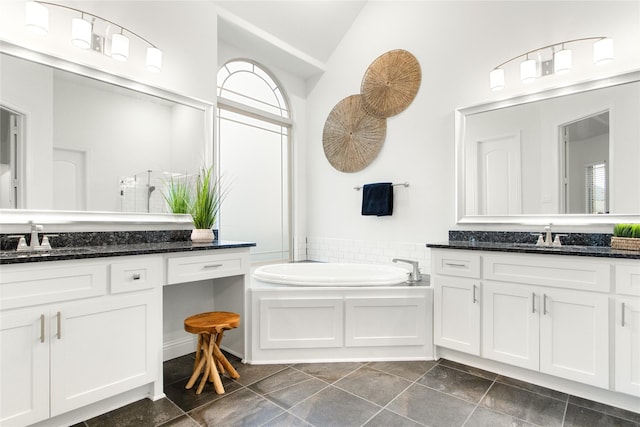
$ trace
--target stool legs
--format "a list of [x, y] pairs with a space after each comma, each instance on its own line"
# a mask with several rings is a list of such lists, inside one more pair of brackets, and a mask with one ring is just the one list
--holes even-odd
[[214, 388], [217, 394], [224, 394], [225, 392], [220, 376], [220, 373], [228, 372], [230, 377], [236, 379], [240, 377], [238, 373], [228, 361], [219, 348], [219, 344], [222, 340], [223, 330], [216, 334], [202, 333], [198, 334], [198, 342], [193, 372], [185, 387], [187, 390], [193, 387], [204, 367], [204, 372], [195, 394], [200, 394], [208, 380], [214, 384]]

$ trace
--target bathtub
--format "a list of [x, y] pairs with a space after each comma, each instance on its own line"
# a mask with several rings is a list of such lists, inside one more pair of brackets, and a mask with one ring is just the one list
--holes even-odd
[[245, 361], [252, 364], [366, 361], [433, 360], [432, 316], [433, 296], [427, 277], [417, 285], [407, 285], [408, 269], [393, 265], [350, 264], [346, 263], [289, 263], [261, 266], [252, 273], [247, 301], [251, 315], [251, 325]]
[[358, 264], [342, 263], [288, 263], [282, 264], [265, 265], [256, 269], [253, 274], [253, 278], [257, 281], [265, 283], [292, 286], [316, 286], [320, 287], [333, 286], [354, 286], [358, 287], [369, 286], [385, 286], [401, 284], [407, 280], [409, 271], [400, 267], [387, 265]]

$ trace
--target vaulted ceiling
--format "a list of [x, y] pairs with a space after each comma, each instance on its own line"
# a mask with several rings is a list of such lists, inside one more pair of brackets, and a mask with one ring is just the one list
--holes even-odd
[[241, 49], [257, 60], [267, 57], [272, 61], [275, 59], [281, 68], [306, 78], [322, 72], [327, 61], [367, 1], [358, 0], [334, 1], [303, 0], [288, 1], [220, 1], [216, 3], [222, 8], [218, 22], [218, 36], [221, 41]]

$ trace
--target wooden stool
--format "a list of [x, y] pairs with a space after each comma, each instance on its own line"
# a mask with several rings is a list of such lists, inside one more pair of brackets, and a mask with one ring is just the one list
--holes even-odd
[[225, 393], [219, 373], [227, 372], [231, 378], [236, 379], [240, 377], [237, 372], [222, 353], [219, 347], [222, 340], [224, 331], [238, 327], [240, 323], [240, 314], [228, 312], [207, 312], [188, 317], [184, 321], [184, 330], [190, 333], [199, 334], [193, 373], [186, 385], [185, 389], [190, 389], [195, 383], [204, 366], [205, 370], [195, 394], [201, 393], [208, 378], [213, 383], [216, 393], [221, 394]]

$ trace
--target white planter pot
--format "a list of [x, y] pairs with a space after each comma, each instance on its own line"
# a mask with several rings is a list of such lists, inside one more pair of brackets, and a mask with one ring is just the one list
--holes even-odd
[[214, 233], [212, 229], [193, 229], [191, 235], [191, 239], [193, 243], [211, 243], [214, 239]]

